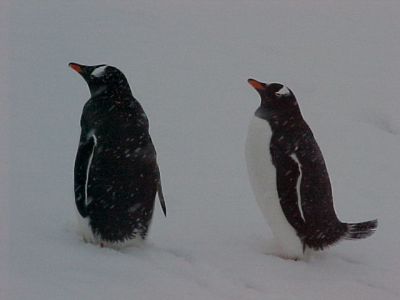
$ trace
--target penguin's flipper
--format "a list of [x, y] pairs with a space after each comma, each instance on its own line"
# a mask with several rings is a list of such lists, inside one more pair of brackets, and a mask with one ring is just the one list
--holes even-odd
[[279, 161], [279, 163], [275, 163], [277, 180], [277, 188], [281, 206], [284, 214], [289, 223], [296, 231], [301, 241], [305, 236], [305, 221], [302, 213], [301, 206], [300, 192], [299, 190], [301, 178], [301, 170], [298, 162], [289, 155], [280, 151], [272, 151], [273, 161]]
[[93, 155], [95, 144], [95, 139], [92, 135], [88, 140], [82, 132], [76, 157], [74, 171], [74, 180], [75, 200], [78, 211], [82, 217], [87, 217], [88, 213], [87, 212], [86, 190], [88, 170]]
[[156, 167], [158, 181], [157, 182], [157, 190], [158, 196], [163, 212], [166, 218], [166, 206], [162, 189], [161, 181], [161, 177], [160, 172], [158, 167], [157, 165], [157, 169]]

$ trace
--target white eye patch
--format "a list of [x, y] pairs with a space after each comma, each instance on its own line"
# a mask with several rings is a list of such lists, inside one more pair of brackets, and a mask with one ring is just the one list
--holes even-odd
[[93, 71], [91, 74], [91, 76], [98, 77], [104, 76], [103, 75], [104, 73], [106, 68], [108, 67], [106, 66], [101, 66], [99, 67], [94, 70]]
[[289, 89], [285, 86], [283, 86], [280, 90], [275, 93], [276, 94], [280, 96], [285, 96], [290, 95], [290, 93]]

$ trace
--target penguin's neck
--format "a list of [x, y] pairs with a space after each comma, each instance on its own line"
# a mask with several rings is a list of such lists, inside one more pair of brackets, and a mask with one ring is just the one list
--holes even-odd
[[107, 88], [108, 87], [104, 85], [102, 86], [97, 86], [93, 88], [90, 88], [91, 96], [91, 98], [94, 98], [99, 96], [106, 92]]
[[114, 99], [118, 101], [123, 101], [124, 99], [128, 99], [132, 98], [132, 94], [130, 88], [128, 84], [124, 85], [123, 85], [115, 87], [114, 85], [110, 86], [111, 85], [105, 85], [95, 86], [90, 88], [91, 96], [91, 98], [99, 97], [105, 97]]
[[292, 128], [294, 127], [294, 124], [302, 124], [304, 121], [300, 112], [301, 111], [293, 111], [286, 112], [269, 110], [262, 106], [261, 106], [256, 110], [255, 115], [257, 117], [266, 120], [270, 125], [272, 130], [273, 130], [285, 127]]

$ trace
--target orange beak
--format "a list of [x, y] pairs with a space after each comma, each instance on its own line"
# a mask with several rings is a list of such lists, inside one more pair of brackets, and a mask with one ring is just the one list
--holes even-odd
[[264, 90], [266, 89], [266, 85], [256, 80], [252, 79], [248, 79], [248, 83], [254, 88], [257, 90]]
[[77, 64], [73, 63], [70, 63], [69, 66], [74, 70], [79, 73], [83, 72], [82, 71], [82, 68]]

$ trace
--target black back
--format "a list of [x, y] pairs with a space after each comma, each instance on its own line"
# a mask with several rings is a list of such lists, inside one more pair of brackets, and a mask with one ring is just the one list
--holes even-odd
[[147, 117], [138, 101], [132, 96], [130, 88], [124, 75], [116, 68], [102, 65], [96, 66], [85, 66], [73, 64], [73, 68], [77, 70], [87, 82], [92, 96], [87, 102], [84, 107], [81, 119], [81, 137], [75, 164], [75, 188], [76, 202], [79, 213], [84, 217], [89, 217], [92, 231], [104, 241], [119, 242], [138, 236], [145, 238], [151, 221], [156, 193], [160, 184], [160, 179], [155, 149], [148, 131], [149, 126]]

